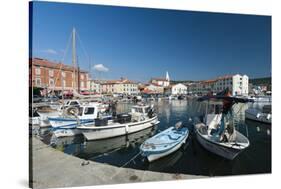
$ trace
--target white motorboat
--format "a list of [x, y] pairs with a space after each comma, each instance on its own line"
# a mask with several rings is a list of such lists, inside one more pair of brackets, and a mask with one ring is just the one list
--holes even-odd
[[189, 131], [187, 127], [183, 127], [180, 122], [174, 126], [167, 129], [148, 139], [140, 146], [141, 155], [147, 158], [149, 162], [151, 162], [166, 156], [176, 151], [185, 143], [187, 138], [189, 134]]
[[[232, 106], [236, 103], [244, 103], [249, 101], [246, 99], [238, 98], [227, 96], [206, 96], [208, 97], [203, 97], [198, 101], [208, 101], [208, 106], [206, 106], [205, 122], [197, 121], [199, 122], [195, 123], [196, 137], [199, 143], [207, 150], [222, 157], [227, 159], [232, 160], [244, 150], [249, 147], [250, 143], [248, 138], [235, 129], [232, 115]], [[210, 110], [214, 110], [216, 112], [210, 112]], [[223, 108], [220, 107], [223, 105]]]
[[59, 110], [55, 110], [49, 107], [44, 107], [39, 109], [38, 108], [37, 112], [40, 117], [39, 126], [42, 127], [49, 127], [50, 125], [50, 121], [49, 123], [48, 117], [53, 116], [59, 116], [62, 112]]
[[245, 111], [245, 117], [246, 119], [250, 119], [256, 121], [268, 124], [271, 124], [272, 116], [271, 109], [271, 105], [265, 105], [262, 110], [257, 109], [253, 108], [250, 108]]
[[57, 137], [65, 137], [78, 135], [82, 133], [81, 130], [75, 128], [78, 126], [84, 126], [88, 125], [93, 124], [98, 117], [101, 118], [105, 119], [105, 118], [110, 120], [112, 117], [111, 115], [103, 113], [99, 110], [99, 104], [89, 104], [87, 105], [82, 105], [79, 107], [69, 107], [63, 112], [65, 113], [59, 116], [52, 116], [48, 117], [48, 119], [50, 123], [53, 128], [53, 134]]
[[107, 104], [104, 104], [96, 102], [92, 102], [85, 100], [84, 101], [80, 100], [67, 100], [62, 104], [56, 109], [51, 108], [49, 105], [38, 107], [36, 112], [38, 113], [40, 117], [39, 122], [39, 126], [42, 127], [47, 127], [51, 126], [51, 124], [48, 118], [51, 117], [58, 117], [63, 116], [64, 112], [64, 110], [68, 108], [69, 107], [79, 107], [85, 105], [93, 104], [97, 104], [98, 107], [101, 112], [104, 112], [108, 106]]
[[52, 108], [50, 105], [46, 105], [39, 107], [37, 107], [37, 111], [36, 111], [39, 115], [40, 117], [39, 122], [39, 126], [42, 127], [47, 127], [51, 126], [50, 121], [49, 123], [48, 117], [52, 117], [59, 116], [63, 114], [63, 110], [70, 106], [75, 107], [79, 107], [81, 104], [79, 100], [68, 100], [59, 106], [57, 106], [57, 109]]
[[99, 106], [95, 104], [91, 104], [89, 105], [84, 105], [77, 107], [69, 107], [65, 110], [63, 114], [58, 116], [49, 116], [48, 119], [50, 123], [53, 128], [67, 129], [71, 129], [76, 127], [76, 126], [81, 124], [85, 124], [85, 125], [93, 123], [94, 121], [98, 116], [99, 111], [98, 107]]
[[87, 140], [95, 140], [109, 138], [113, 137], [120, 136], [136, 132], [152, 127], [159, 123], [158, 118], [154, 111], [153, 107], [146, 105], [137, 105], [133, 106], [131, 112], [127, 114], [121, 114], [117, 115], [114, 119], [110, 120], [104, 119], [97, 119], [94, 124], [88, 125], [82, 125], [77, 127], [82, 133]]
[[31, 104], [29, 107], [29, 124], [32, 125], [39, 125], [40, 123], [40, 116], [37, 114], [36, 109], [37, 108], [33, 108]]

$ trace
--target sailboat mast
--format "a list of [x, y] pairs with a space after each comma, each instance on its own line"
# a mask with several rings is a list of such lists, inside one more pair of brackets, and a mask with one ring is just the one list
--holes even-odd
[[74, 91], [76, 88], [76, 78], [75, 80], [76, 76], [75, 77], [76, 73], [76, 42], [75, 44], [76, 40], [76, 33], [75, 28], [73, 28], [72, 35], [72, 57], [73, 71], [74, 75], [73, 73], [73, 82], [74, 80], [73, 87]]

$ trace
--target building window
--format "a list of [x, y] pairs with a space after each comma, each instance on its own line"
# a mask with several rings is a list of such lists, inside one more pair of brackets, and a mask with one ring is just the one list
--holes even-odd
[[66, 82], [67, 81], [63, 80], [63, 87], [66, 87]]
[[35, 84], [36, 86], [40, 86], [41, 84], [41, 79], [40, 78], [36, 78], [35, 80]]
[[49, 72], [49, 76], [52, 77], [54, 76], [54, 70], [50, 69]]
[[36, 66], [35, 71], [36, 75], [40, 75], [41, 71], [40, 72], [40, 67], [38, 66]]
[[51, 79], [49, 81], [49, 86], [52, 87], [54, 86], [54, 81], [55, 80]]
[[65, 72], [63, 70], [61, 74], [63, 78], [64, 76], [65, 78]]

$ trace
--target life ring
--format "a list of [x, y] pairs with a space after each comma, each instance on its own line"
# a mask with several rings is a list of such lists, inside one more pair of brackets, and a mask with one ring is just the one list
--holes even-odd
[[68, 107], [66, 110], [66, 115], [70, 115], [77, 116], [79, 112], [78, 108], [76, 107]]

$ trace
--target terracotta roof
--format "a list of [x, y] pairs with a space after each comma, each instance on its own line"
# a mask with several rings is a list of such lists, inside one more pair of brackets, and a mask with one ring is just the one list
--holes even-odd
[[136, 82], [129, 80], [123, 80], [125, 81], [121, 81], [121, 83], [128, 84], [138, 84]]
[[101, 83], [105, 85], [108, 84], [135, 84], [137, 83], [130, 80], [108, 80], [103, 83]]
[[151, 80], [164, 81], [169, 81], [165, 78], [152, 78]]
[[146, 86], [154, 85], [152, 86], [160, 87], [164, 87], [161, 85], [159, 85], [155, 83], [150, 83]]
[[[73, 71], [74, 67], [69, 65], [64, 64], [50, 61], [46, 59], [36, 58], [32, 58], [31, 61], [32, 65], [39, 66], [47, 67], [49, 68], [60, 69], [60, 68], [62, 64], [62, 70], [64, 70]], [[80, 69], [80, 73], [81, 72], [87, 73], [87, 71], [83, 70]]]
[[155, 91], [150, 90], [145, 88], [142, 92], [142, 93], [151, 94], [157, 94], [157, 92]]
[[235, 75], [223, 75], [225, 76], [221, 76], [215, 79], [218, 80], [231, 78]]

